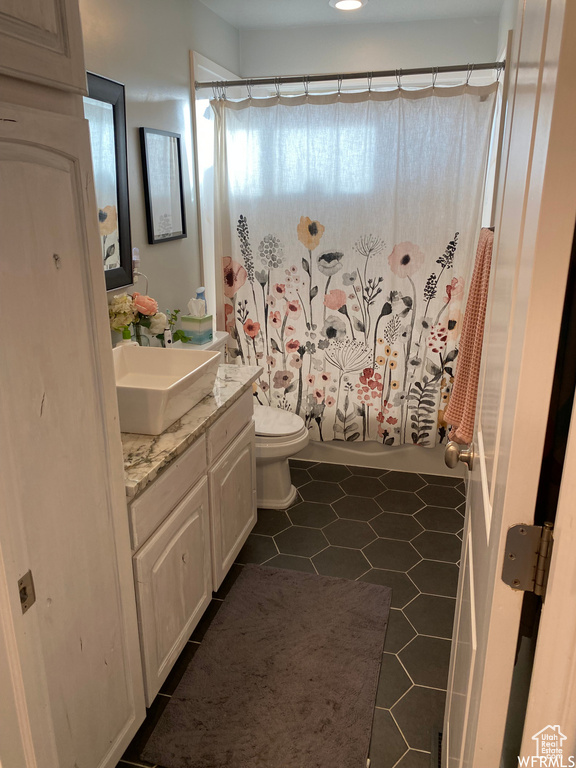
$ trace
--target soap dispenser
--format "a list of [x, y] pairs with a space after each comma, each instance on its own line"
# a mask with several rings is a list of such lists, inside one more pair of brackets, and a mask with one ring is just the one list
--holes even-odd
[[196, 293], [196, 299], [204, 302], [204, 309], [203, 316], [207, 315], [207, 303], [205, 293], [205, 287], [202, 286], [197, 288]]
[[122, 330], [122, 340], [117, 343], [114, 347], [129, 346], [138, 346], [138, 342], [131, 340], [131, 334], [129, 326], [124, 326]]

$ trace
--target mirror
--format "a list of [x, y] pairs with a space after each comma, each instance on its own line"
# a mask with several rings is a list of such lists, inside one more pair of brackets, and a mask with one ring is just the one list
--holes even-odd
[[149, 244], [153, 244], [187, 237], [182, 175], [181, 148], [181, 135], [176, 133], [141, 127], [140, 133]]
[[89, 124], [102, 255], [107, 291], [132, 284], [132, 267], [127, 162], [124, 85], [92, 73], [87, 73], [88, 97], [84, 97], [84, 113]]

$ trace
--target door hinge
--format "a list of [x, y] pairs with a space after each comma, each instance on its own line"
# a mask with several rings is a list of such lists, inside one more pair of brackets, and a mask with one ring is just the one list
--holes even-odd
[[29, 570], [22, 578], [18, 580], [18, 587], [20, 598], [21, 609], [23, 614], [35, 603], [36, 599], [35, 590], [31, 571]]
[[514, 589], [533, 592], [537, 595], [544, 597], [547, 583], [553, 542], [553, 524], [545, 522], [543, 526], [527, 525], [517, 525], [510, 528], [507, 532], [504, 562], [502, 572], [502, 580], [509, 586]]

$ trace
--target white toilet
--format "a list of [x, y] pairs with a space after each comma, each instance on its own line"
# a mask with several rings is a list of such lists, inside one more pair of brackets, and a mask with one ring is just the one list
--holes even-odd
[[291, 481], [288, 458], [304, 449], [309, 441], [309, 434], [303, 419], [299, 415], [281, 409], [260, 405], [256, 403], [254, 409], [256, 440], [257, 504], [259, 508], [278, 509], [285, 509], [291, 505], [296, 498], [297, 492]]
[[[257, 504], [259, 508], [278, 509], [285, 509], [291, 505], [296, 498], [297, 492], [291, 481], [288, 458], [304, 449], [309, 441], [309, 435], [303, 419], [295, 413], [255, 403], [254, 413], [256, 440]], [[175, 341], [174, 347], [180, 347], [192, 350], [220, 350], [224, 364], [224, 350], [229, 334], [222, 332], [215, 332], [213, 341], [203, 345], [184, 344]]]

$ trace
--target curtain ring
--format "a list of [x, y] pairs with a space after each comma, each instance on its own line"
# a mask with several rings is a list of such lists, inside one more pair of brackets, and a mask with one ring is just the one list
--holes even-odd
[[401, 89], [401, 85], [402, 69], [397, 69], [395, 72], [397, 82], [397, 86], [400, 90]]
[[338, 75], [337, 80], [337, 91], [338, 95], [341, 95], [341, 92], [343, 79], [341, 75]]
[[252, 80], [250, 79], [246, 81], [246, 87], [249, 100], [250, 99], [252, 99]]
[[367, 72], [368, 88], [368, 93], [371, 93], [372, 88], [372, 84], [373, 74], [374, 73], [370, 72], [368, 74]]
[[498, 83], [500, 79], [501, 73], [502, 75], [503, 67], [501, 63], [497, 68], [496, 82]]
[[469, 85], [469, 82], [472, 74], [474, 70], [475, 65], [473, 64], [469, 64], [468, 67], [467, 77], [466, 80], [466, 85]]
[[226, 101], [227, 99], [227, 86], [226, 81], [223, 81], [223, 83], [221, 87], [222, 91], [222, 93], [221, 97], [223, 101]]
[[432, 82], [432, 88], [434, 89], [436, 86], [436, 82], [438, 75], [438, 67], [434, 67], [433, 69]]
[[303, 85], [306, 99], [309, 95], [309, 76], [307, 75], [303, 77]]
[[274, 84], [276, 92], [276, 95], [279, 99], [280, 97], [280, 79], [281, 78], [277, 77], [275, 78], [274, 79]]
[[216, 81], [212, 81], [211, 85], [212, 87], [213, 94], [214, 100], [217, 100], [219, 98], [217, 90], [217, 85]]

